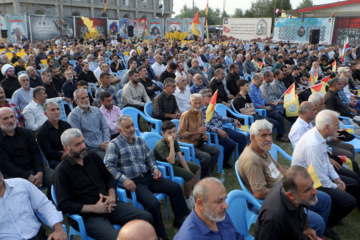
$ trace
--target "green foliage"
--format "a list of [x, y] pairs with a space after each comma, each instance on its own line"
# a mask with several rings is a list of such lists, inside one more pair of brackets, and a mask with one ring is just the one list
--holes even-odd
[[[226, 10], [224, 13], [218, 8], [214, 9], [210, 7], [208, 9], [208, 25], [222, 25], [223, 23], [222, 19], [224, 18], [222, 17], [230, 17], [230, 15], [226, 13]], [[180, 14], [176, 15], [175, 18], [194, 18], [196, 13], [199, 8], [195, 6], [194, 9], [190, 8], [185, 4], [181, 10], [180, 9]], [[205, 17], [206, 6], [205, 5], [203, 10], [202, 8], [199, 12], [199, 17]]]
[[242, 9], [240, 8], [236, 8], [233, 15], [230, 17], [235, 18], [240, 18], [244, 17], [244, 13]]
[[314, 5], [312, 0], [302, 0], [302, 2], [298, 5], [297, 9], [301, 8], [312, 7]]

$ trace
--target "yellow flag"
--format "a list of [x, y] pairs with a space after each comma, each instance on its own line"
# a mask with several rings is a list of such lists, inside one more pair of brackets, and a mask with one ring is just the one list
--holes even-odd
[[295, 93], [295, 84], [292, 84], [287, 90], [285, 93], [284, 98], [284, 107], [286, 111], [286, 116], [289, 117], [298, 116], [299, 105], [299, 101], [298, 97]]
[[310, 175], [312, 178], [314, 182], [314, 187], [317, 188], [321, 187], [322, 185], [314, 169], [312, 163], [308, 168], [307, 170]]

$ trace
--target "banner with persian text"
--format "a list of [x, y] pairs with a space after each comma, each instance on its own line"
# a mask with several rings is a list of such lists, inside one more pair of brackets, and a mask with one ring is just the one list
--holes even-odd
[[223, 18], [223, 33], [226, 37], [230, 37], [241, 40], [257, 40], [261, 39], [270, 38], [271, 30], [271, 18]]
[[41, 16], [37, 15], [35, 16], [30, 16], [29, 20], [30, 20], [29, 27], [30, 25], [30, 36], [32, 41], [40, 41], [44, 39], [47, 40], [51, 39], [55, 37], [60, 38], [74, 38], [74, 32], [73, 17], [64, 18], [60, 17], [55, 17]]

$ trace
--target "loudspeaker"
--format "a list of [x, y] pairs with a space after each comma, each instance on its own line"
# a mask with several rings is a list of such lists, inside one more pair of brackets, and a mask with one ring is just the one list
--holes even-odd
[[8, 38], [8, 30], [1, 30], [1, 37], [4, 38]]
[[320, 33], [320, 29], [311, 29], [310, 31], [309, 40], [309, 44], [318, 44], [319, 42]]
[[128, 33], [128, 37], [134, 37], [134, 26], [130, 25], [128, 26], [127, 27]]

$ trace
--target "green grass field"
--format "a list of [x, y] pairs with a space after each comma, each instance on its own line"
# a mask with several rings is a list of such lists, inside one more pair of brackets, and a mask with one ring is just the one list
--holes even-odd
[[[343, 226], [337, 226], [334, 228], [340, 236], [342, 240], [351, 240], [360, 239], [360, 227], [359, 229], [360, 217], [359, 211], [357, 208], [343, 220], [344, 224]], [[228, 193], [233, 190], [237, 189], [241, 189], [240, 185], [238, 182], [235, 172], [233, 167], [233, 169], [226, 169], [225, 172], [226, 177], [225, 182], [225, 186]], [[174, 220], [173, 214], [169, 203], [169, 219], [165, 219], [165, 215], [164, 200], [161, 203], [164, 220], [165, 227], [169, 238], [172, 239], [177, 231], [172, 225]], [[292, 148], [291, 143], [284, 143], [274, 140], [274, 143], [278, 145], [289, 154], [292, 155]], [[284, 169], [288, 169], [290, 166], [290, 162], [286, 159], [280, 155], [278, 157], [278, 161]], [[213, 176], [219, 178], [219, 174], [217, 172], [217, 166], [213, 175]], [[355, 160], [359, 163], [360, 159], [360, 155], [358, 154]], [[234, 162], [231, 160], [229, 162], [234, 168]], [[249, 232], [253, 233], [253, 226]], [[64, 223], [68, 226], [66, 219]], [[275, 135], [273, 135], [273, 139], [275, 139]], [[78, 237], [77, 240], [82, 238]], [[325, 237], [324, 239], [329, 239]], [[288, 127], [288, 124], [285, 125]], [[50, 229], [47, 230], [50, 231]]]

